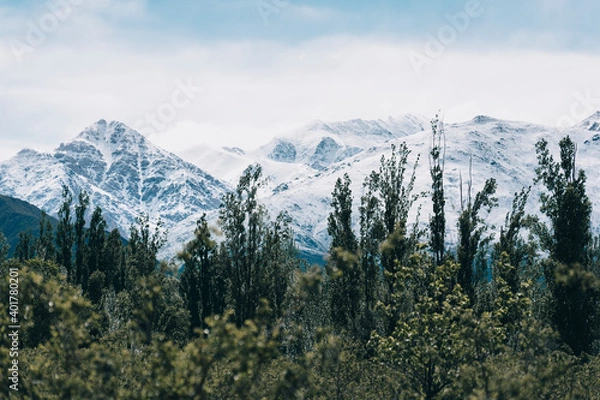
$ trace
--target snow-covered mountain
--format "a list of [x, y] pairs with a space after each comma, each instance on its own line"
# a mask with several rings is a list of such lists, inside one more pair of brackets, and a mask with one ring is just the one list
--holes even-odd
[[[428, 166], [428, 158], [432, 134], [429, 120], [423, 117], [408, 116], [384, 121], [364, 121], [358, 120], [336, 123], [319, 122], [274, 139], [267, 145], [255, 150], [196, 148], [181, 154], [184, 158], [234, 185], [244, 167], [253, 162], [260, 163], [269, 179], [269, 193], [264, 200], [271, 212], [288, 211], [293, 218], [299, 247], [306, 252], [323, 253], [328, 249], [327, 216], [330, 211], [331, 194], [336, 179], [346, 173], [351, 177], [356, 212], [360, 201], [364, 179], [372, 170], [377, 170], [382, 156], [389, 156], [392, 144], [406, 143], [411, 151], [410, 166], [420, 156], [416, 174], [415, 192], [428, 192], [431, 184]], [[497, 180], [499, 206], [486, 218], [490, 224], [500, 227], [516, 193], [524, 187], [533, 186], [529, 202], [529, 212], [537, 212], [540, 187], [533, 184], [536, 165], [535, 142], [545, 137], [557, 155], [559, 140], [567, 134], [578, 144], [578, 166], [586, 170], [588, 176], [587, 191], [594, 205], [593, 223], [596, 227], [600, 221], [600, 176], [594, 175], [600, 164], [600, 111], [571, 129], [563, 130], [528, 123], [500, 120], [486, 116], [477, 116], [470, 121], [445, 125], [446, 147], [445, 184], [447, 228], [447, 242], [457, 243], [456, 222], [461, 209], [459, 181], [463, 181], [463, 195], [467, 197], [467, 182], [469, 178], [469, 163], [472, 158], [473, 195], [481, 189], [486, 179], [492, 177]], [[429, 197], [421, 201], [420, 221], [425, 224], [431, 212]], [[358, 224], [358, 212], [353, 218]], [[416, 206], [412, 218], [416, 217]]]
[[226, 184], [173, 154], [156, 147], [140, 134], [119, 122], [100, 120], [86, 129], [70, 142], [60, 145], [51, 155], [27, 149], [20, 152], [14, 157], [0, 165], [0, 193], [25, 200], [55, 216], [62, 202], [61, 193], [62, 185], [68, 185], [75, 198], [82, 189], [90, 194], [90, 211], [97, 206], [102, 208], [110, 228], [117, 227], [126, 235], [130, 226], [141, 213], [149, 214], [151, 220], [156, 221], [161, 218], [170, 233], [168, 252], [174, 253], [184, 241], [188, 240], [196, 221], [203, 212], [209, 212], [218, 208], [222, 196], [229, 188]]
[[[12, 159], [0, 165], [0, 193], [25, 200], [55, 215], [61, 203], [61, 185], [66, 184], [75, 194], [84, 189], [91, 195], [91, 208], [101, 206], [111, 227], [119, 227], [124, 234], [139, 213], [147, 213], [153, 221], [161, 217], [169, 231], [169, 241], [163, 256], [173, 256], [193, 234], [195, 222], [205, 211], [216, 225], [217, 209], [223, 194], [235, 186], [241, 173], [249, 164], [260, 163], [268, 180], [261, 194], [272, 216], [286, 210], [292, 217], [298, 245], [305, 254], [318, 258], [327, 251], [329, 243], [326, 223], [335, 180], [347, 172], [351, 178], [356, 212], [360, 201], [364, 178], [378, 168], [382, 156], [389, 156], [392, 144], [406, 143], [411, 151], [410, 166], [421, 156], [416, 171], [416, 192], [428, 192], [431, 184], [428, 163], [432, 131], [428, 117], [407, 116], [374, 121], [355, 120], [329, 123], [317, 122], [275, 138], [266, 145], [254, 150], [202, 146], [182, 152], [179, 157], [155, 146], [138, 133], [118, 122], [99, 121], [85, 130], [69, 143], [61, 144], [51, 155], [24, 149]], [[447, 242], [456, 243], [456, 221], [461, 208], [459, 182], [463, 182], [463, 196], [467, 195], [466, 183], [469, 179], [469, 163], [472, 158], [473, 195], [481, 188], [488, 177], [497, 179], [499, 206], [486, 219], [492, 225], [500, 226], [516, 192], [533, 184], [536, 162], [535, 143], [545, 137], [556, 155], [559, 140], [567, 134], [578, 144], [577, 165], [588, 173], [587, 190], [594, 207], [593, 225], [600, 224], [600, 176], [595, 173], [600, 165], [600, 111], [570, 129], [563, 130], [522, 122], [506, 121], [480, 115], [466, 122], [445, 125], [446, 149], [445, 179]], [[428, 197], [421, 200], [420, 221], [425, 224], [432, 210]], [[537, 212], [540, 187], [534, 185], [529, 203], [529, 212]], [[415, 206], [411, 220], [418, 213]], [[358, 224], [358, 212], [353, 219]]]

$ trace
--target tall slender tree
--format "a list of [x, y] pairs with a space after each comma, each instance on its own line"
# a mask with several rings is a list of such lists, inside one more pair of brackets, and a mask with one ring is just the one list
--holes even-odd
[[42, 211], [41, 218], [39, 222], [39, 236], [37, 248], [37, 253], [38, 257], [44, 260], [54, 260], [56, 256], [56, 250], [54, 244], [54, 229], [50, 220], [50, 219], [45, 211]]
[[63, 202], [58, 212], [59, 222], [57, 228], [56, 242], [57, 248], [57, 262], [64, 267], [65, 267], [69, 281], [74, 282], [75, 280], [74, 272], [72, 268], [73, 229], [71, 217], [72, 196], [69, 189], [66, 185], [63, 185], [62, 194]]
[[30, 231], [25, 232], [20, 232], [18, 236], [19, 240], [15, 248], [15, 257], [20, 261], [25, 261], [31, 259], [35, 257], [35, 240], [33, 236]]
[[78, 196], [78, 203], [75, 208], [75, 218], [76, 216], [74, 227], [76, 251], [75, 252], [75, 281], [76, 283], [85, 287], [87, 282], [84, 281], [88, 275], [87, 268], [85, 261], [85, 257], [87, 253], [85, 238], [85, 216], [87, 209], [89, 206], [89, 196], [86, 191], [81, 191]]
[[430, 226], [431, 248], [435, 261], [438, 266], [444, 262], [445, 244], [445, 217], [444, 208], [445, 204], [443, 179], [444, 175], [445, 151], [445, 137], [443, 123], [437, 114], [431, 122], [432, 132], [432, 140], [429, 160], [430, 164], [429, 167], [432, 180], [432, 192], [433, 214], [430, 218]]
[[[214, 298], [213, 294], [216, 289], [213, 284], [216, 275], [215, 266], [215, 258], [216, 242], [212, 239], [205, 213], [198, 222], [195, 231], [195, 237], [191, 242], [187, 243], [184, 249], [178, 256], [184, 263], [183, 270], [180, 280], [180, 294], [184, 303], [190, 314], [190, 327], [192, 330], [203, 326], [206, 318], [214, 314], [216, 306], [213, 303]], [[220, 294], [224, 297], [224, 293]]]
[[328, 218], [328, 232], [332, 238], [330, 249], [330, 260], [327, 266], [327, 272], [329, 276], [332, 321], [339, 329], [346, 329], [356, 336], [359, 330], [362, 295], [361, 272], [356, 254], [358, 247], [358, 242], [352, 228], [352, 207], [353, 199], [350, 187], [351, 183], [350, 177], [346, 173], [343, 178], [338, 178], [333, 191], [331, 205], [333, 209]]
[[[106, 272], [107, 268], [105, 255], [106, 251], [106, 241], [107, 237], [106, 232], [107, 225], [102, 214], [102, 210], [100, 207], [96, 207], [91, 217], [89, 227], [86, 233], [86, 268], [84, 269], [83, 282], [82, 284], [86, 289], [87, 285], [87, 281], [94, 272], [99, 271], [103, 273], [105, 279], [107, 279]], [[104, 281], [102, 285], [106, 285]]]
[[598, 303], [600, 299], [598, 279], [591, 270], [588, 258], [588, 249], [591, 244], [591, 237], [590, 219], [592, 207], [585, 189], [586, 176], [583, 170], [576, 170], [576, 145], [568, 135], [559, 142], [560, 154], [560, 161], [555, 161], [549, 151], [547, 141], [543, 139], [536, 143], [538, 163], [536, 182], [542, 182], [548, 191], [541, 194], [541, 210], [550, 219], [551, 229], [545, 229], [549, 234], [546, 243], [553, 260], [545, 264], [545, 276], [552, 295], [552, 319], [562, 338], [577, 355], [591, 350], [599, 320]]
[[10, 246], [3, 232], [0, 229], [0, 264], [2, 264], [8, 257]]
[[[495, 178], [491, 178], [486, 181], [482, 190], [476, 194], [474, 200], [471, 195], [472, 181], [471, 164], [469, 170], [469, 175], [468, 190], [466, 204], [461, 194], [461, 202], [462, 210], [457, 223], [459, 237], [459, 241], [457, 249], [457, 256], [460, 266], [458, 273], [458, 282], [473, 304], [475, 300], [475, 288], [478, 282], [483, 279], [483, 271], [479, 271], [475, 274], [475, 263], [476, 255], [492, 240], [493, 236], [485, 236], [487, 229], [487, 225], [480, 214], [484, 210], [488, 212], [497, 204], [497, 200], [494, 196], [497, 186]], [[461, 193], [462, 191], [462, 181], [461, 184]]]

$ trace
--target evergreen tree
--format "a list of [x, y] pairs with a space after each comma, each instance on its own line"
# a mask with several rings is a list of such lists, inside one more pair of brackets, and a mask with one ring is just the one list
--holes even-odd
[[46, 261], [50, 261], [55, 259], [56, 255], [56, 250], [54, 244], [54, 229], [50, 220], [50, 219], [45, 211], [42, 211], [41, 218], [39, 222], [39, 237], [37, 247], [37, 253], [38, 257]]
[[75, 258], [75, 282], [85, 288], [87, 284], [86, 280], [88, 275], [87, 266], [85, 262], [85, 257], [87, 253], [85, 238], [85, 214], [89, 205], [89, 195], [84, 191], [80, 191], [78, 198], [78, 203], [75, 209], [75, 215], [76, 217], [74, 227], [74, 239], [76, 247]]
[[56, 240], [57, 250], [57, 263], [66, 268], [68, 278], [72, 283], [75, 279], [72, 267], [73, 228], [71, 220], [71, 214], [72, 196], [67, 186], [63, 184], [62, 194], [63, 202], [58, 212], [59, 222], [57, 228]]
[[445, 246], [444, 242], [445, 238], [445, 217], [444, 208], [445, 204], [443, 179], [444, 173], [445, 151], [445, 137], [443, 124], [438, 115], [431, 121], [432, 131], [432, 141], [430, 155], [430, 173], [432, 180], [432, 192], [433, 214], [430, 218], [430, 224], [431, 248], [437, 265], [441, 265], [444, 260]]

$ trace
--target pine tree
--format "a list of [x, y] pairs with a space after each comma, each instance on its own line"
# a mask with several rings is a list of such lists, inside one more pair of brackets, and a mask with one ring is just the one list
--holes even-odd
[[444, 208], [445, 204], [443, 179], [444, 173], [445, 151], [445, 136], [442, 122], [437, 115], [431, 122], [432, 130], [432, 141], [430, 155], [430, 173], [432, 180], [432, 192], [433, 214], [430, 219], [431, 248], [437, 265], [441, 265], [444, 261], [445, 246], [444, 242], [445, 238], [445, 219]]
[[80, 191], [78, 198], [78, 204], [76, 205], [75, 212], [76, 217], [74, 227], [76, 251], [75, 254], [75, 282], [85, 288], [88, 274], [85, 258], [87, 252], [85, 240], [85, 214], [89, 205], [89, 195], [84, 191]]
[[56, 240], [57, 250], [57, 263], [65, 267], [69, 281], [73, 282], [75, 279], [72, 267], [73, 228], [71, 220], [71, 214], [72, 196], [67, 186], [63, 185], [62, 195], [63, 201], [58, 213], [59, 221], [57, 228]]

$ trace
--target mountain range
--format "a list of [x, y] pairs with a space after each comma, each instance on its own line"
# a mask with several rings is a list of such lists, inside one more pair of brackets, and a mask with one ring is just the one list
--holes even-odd
[[[169, 242], [162, 255], [172, 257], [193, 234], [195, 222], [204, 212], [215, 225], [222, 195], [233, 188], [244, 169], [252, 163], [261, 163], [267, 181], [260, 195], [273, 216], [276, 212], [287, 211], [292, 217], [298, 246], [305, 256], [317, 261], [326, 251], [329, 244], [326, 222], [335, 180], [346, 172], [351, 177], [355, 208], [358, 209], [364, 179], [372, 170], [377, 170], [382, 156], [389, 156], [392, 145], [406, 142], [411, 152], [409, 159], [410, 169], [417, 158], [415, 192], [427, 192], [431, 185], [428, 162], [432, 133], [429, 118], [411, 115], [381, 120], [354, 120], [339, 122], [316, 122], [275, 138], [258, 149], [194, 147], [175, 155], [157, 147], [142, 135], [120, 122], [100, 120], [84, 130], [70, 142], [59, 145], [53, 153], [42, 153], [29, 149], [23, 150], [11, 159], [0, 164], [0, 194], [25, 200], [55, 216], [61, 203], [61, 187], [66, 184], [74, 194], [85, 189], [90, 195], [91, 210], [100, 205], [111, 228], [118, 227], [126, 236], [128, 228], [142, 212], [155, 221], [160, 218], [169, 232]], [[468, 121], [445, 125], [445, 187], [448, 243], [456, 243], [456, 220], [461, 209], [460, 182], [464, 186], [462, 193], [466, 197], [468, 181], [472, 181], [473, 192], [479, 190], [487, 178], [494, 177], [498, 183], [498, 206], [486, 219], [491, 225], [500, 226], [510, 207], [514, 193], [533, 185], [528, 211], [537, 212], [540, 187], [534, 184], [536, 164], [535, 143], [542, 138], [547, 139], [554, 154], [558, 151], [558, 141], [568, 133], [578, 145], [577, 165], [588, 173], [587, 190], [594, 207], [593, 223], [596, 227], [600, 221], [600, 177], [592, 172], [598, 169], [600, 156], [600, 111], [570, 129], [560, 129], [523, 122], [502, 120], [480, 115]], [[423, 198], [411, 217], [425, 223], [431, 211], [429, 199]], [[358, 213], [353, 218], [358, 223]]]

